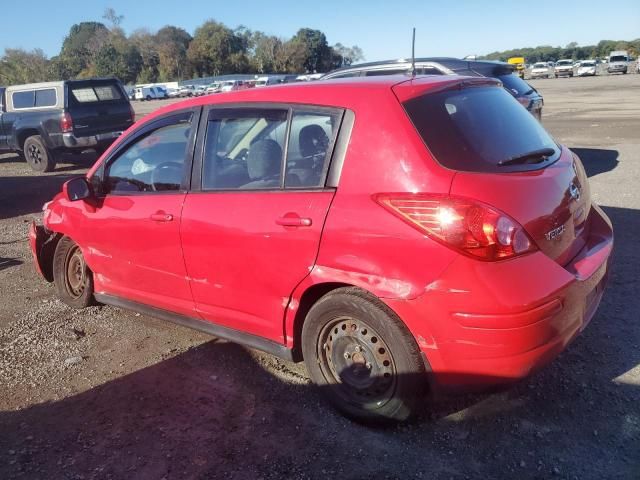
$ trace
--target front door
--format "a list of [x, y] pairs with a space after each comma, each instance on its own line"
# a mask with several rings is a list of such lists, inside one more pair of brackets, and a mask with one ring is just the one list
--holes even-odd
[[328, 109], [290, 109], [286, 108], [215, 108], [208, 112], [206, 138], [200, 163], [196, 163], [200, 189], [187, 195], [183, 211], [181, 232], [186, 266], [197, 310], [204, 319], [232, 328], [284, 343], [283, 318], [292, 291], [309, 273], [316, 260], [323, 226], [334, 192], [324, 187], [327, 169], [342, 112]]
[[110, 159], [91, 182], [100, 186], [99, 201], [95, 211], [86, 213], [83, 244], [86, 260], [94, 274], [96, 292], [106, 293], [188, 315], [194, 316], [194, 307], [182, 254], [180, 236], [180, 217], [186, 193], [186, 181], [190, 167], [190, 156], [196, 122], [194, 112], [190, 111], [164, 118], [150, 125]]

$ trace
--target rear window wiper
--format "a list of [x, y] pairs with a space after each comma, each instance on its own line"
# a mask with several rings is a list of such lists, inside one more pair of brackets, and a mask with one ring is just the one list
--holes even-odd
[[549, 157], [555, 154], [556, 150], [549, 147], [544, 148], [532, 151], [509, 158], [498, 162], [497, 165], [500, 166], [504, 166], [529, 163], [528, 160], [535, 159], [538, 161], [531, 163], [538, 163], [544, 161]]

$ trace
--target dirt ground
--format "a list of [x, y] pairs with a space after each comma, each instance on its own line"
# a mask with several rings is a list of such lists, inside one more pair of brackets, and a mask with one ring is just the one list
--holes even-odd
[[[52, 174], [36, 175], [13, 155], [0, 156], [0, 478], [121, 479], [223, 478], [227, 479], [496, 478], [639, 479], [640, 475], [640, 287], [638, 279], [640, 224], [640, 75], [532, 81], [545, 97], [543, 125], [584, 159], [595, 201], [602, 205], [615, 224], [616, 244], [611, 281], [596, 317], [582, 335], [551, 366], [507, 390], [496, 393], [425, 400], [425, 418], [414, 424], [386, 430], [369, 429], [344, 419], [325, 404], [308, 381], [303, 366], [292, 364], [168, 323], [105, 306], [75, 312], [56, 300], [53, 288], [34, 273], [26, 238], [28, 223], [39, 216], [42, 204], [53, 196], [65, 180], [84, 171], [95, 159], [91, 154], [67, 158]], [[160, 105], [161, 101], [135, 105], [141, 115]]]

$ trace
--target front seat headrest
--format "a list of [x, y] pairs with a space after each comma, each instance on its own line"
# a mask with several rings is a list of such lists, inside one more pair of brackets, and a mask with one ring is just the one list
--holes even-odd
[[249, 176], [251, 180], [263, 179], [279, 175], [282, 161], [282, 149], [278, 143], [270, 139], [263, 139], [251, 145], [247, 158], [247, 168]]

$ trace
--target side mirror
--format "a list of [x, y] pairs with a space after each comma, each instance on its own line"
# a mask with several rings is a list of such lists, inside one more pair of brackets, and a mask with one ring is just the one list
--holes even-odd
[[63, 185], [63, 192], [68, 201], [73, 201], [84, 200], [93, 198], [93, 191], [90, 184], [85, 177], [77, 177], [67, 181]]

